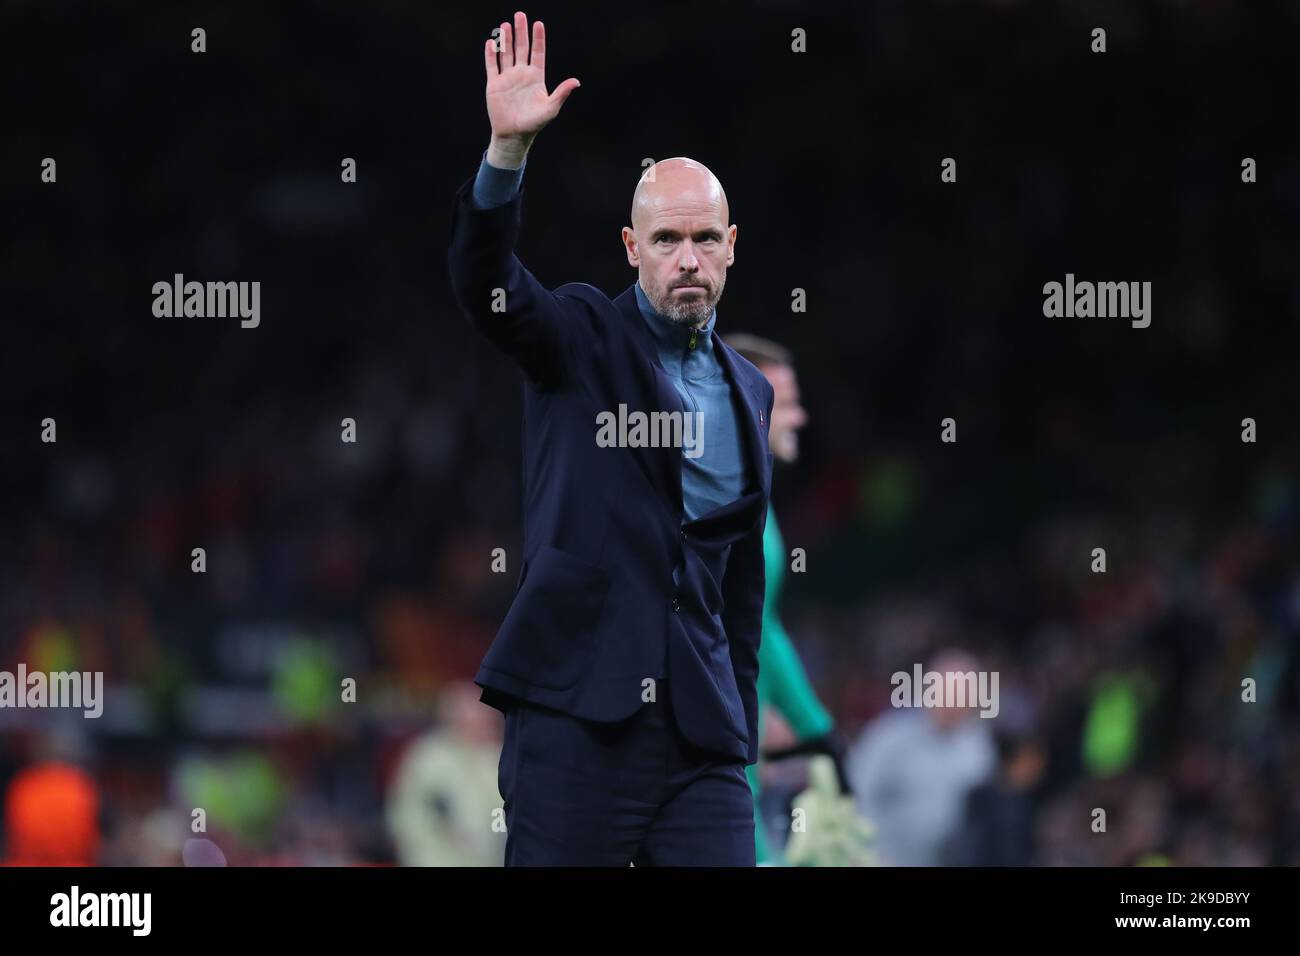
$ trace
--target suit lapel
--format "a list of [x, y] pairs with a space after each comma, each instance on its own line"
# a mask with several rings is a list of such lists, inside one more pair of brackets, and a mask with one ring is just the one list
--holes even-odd
[[733, 384], [733, 391], [739, 396], [744, 412], [741, 416], [740, 426], [743, 432], [752, 474], [757, 476], [764, 498], [768, 497], [770, 480], [768, 468], [765, 436], [767, 424], [764, 420], [764, 402], [751, 375], [736, 362], [734, 351], [717, 336], [716, 325], [713, 334], [713, 347], [727, 376]]
[[[634, 290], [635, 283], [614, 301], [623, 317], [631, 337], [639, 347], [643, 361], [638, 361], [637, 366], [656, 405], [642, 410], [649, 413], [663, 411], [685, 413], [681, 398], [660, 362], [654, 340], [640, 312]], [[666, 487], [679, 513], [684, 513], [682, 494], [682, 457], [680, 449], [640, 448], [635, 450], [654, 476]]]

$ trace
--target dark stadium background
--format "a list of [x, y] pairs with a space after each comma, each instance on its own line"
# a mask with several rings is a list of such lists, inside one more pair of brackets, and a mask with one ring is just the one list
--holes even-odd
[[[1046, 762], [1021, 804], [1017, 863], [1300, 864], [1300, 569], [1297, 524], [1300, 165], [1293, 98], [1300, 4], [988, 2], [525, 5], [549, 27], [548, 82], [583, 81], [528, 157], [520, 257], [546, 285], [589, 281], [614, 296], [634, 280], [617, 240], [644, 157], [692, 156], [720, 176], [740, 234], [717, 329], [769, 335], [793, 349], [809, 414], [800, 464], [776, 473], [774, 501], [788, 547], [807, 548], [808, 572], [788, 576], [785, 622], [847, 740], [888, 708], [889, 674], [955, 645], [1001, 673], [1006, 740], [1039, 748]], [[517, 7], [310, 3], [130, 5], [8, 2], [0, 14], [6, 133], [1, 154], [3, 335], [0, 352], [0, 667], [103, 669], [110, 694], [100, 721], [51, 712], [0, 712], [0, 794], [29, 766], [51, 755], [86, 768], [102, 800], [100, 863], [202, 862], [206, 835], [229, 862], [393, 862], [400, 856], [384, 814], [404, 746], [430, 729], [479, 734], [478, 757], [494, 767], [492, 710], [478, 723], [454, 707], [508, 605], [520, 552], [520, 377], [458, 315], [445, 271], [452, 192], [474, 173], [487, 140], [481, 40]], [[1080, 279], [1153, 282], [1153, 321], [1043, 318], [1041, 286], [1070, 272]], [[152, 316], [153, 282], [186, 279], [262, 282], [261, 323]], [[1114, 678], [1142, 688], [1134, 743], [1106, 767], [1086, 756], [1090, 715]], [[1092, 806], [1112, 807], [1112, 839], [1097, 839], [1085, 825]], [[801, 784], [787, 767], [772, 778], [773, 813]], [[1240, 703], [1241, 677], [1259, 679], [1260, 701]], [[957, 445], [939, 443], [939, 420], [958, 420]], [[207, 574], [190, 573], [190, 548], [207, 548]], [[339, 182], [342, 157], [357, 159], [358, 184]], [[1108, 53], [1089, 53], [1093, 27], [1107, 28]], [[58, 160], [57, 185], [39, 182], [43, 157]], [[357, 679], [358, 703], [338, 702], [344, 676]], [[358, 443], [339, 442], [341, 418], [356, 418]], [[939, 162], [957, 158], [958, 183], [940, 183]], [[209, 810], [207, 834], [190, 832], [194, 806]], [[489, 572], [495, 547], [507, 549], [510, 573]], [[1089, 574], [1090, 549], [1101, 546], [1109, 571]], [[1258, 160], [1258, 183], [1240, 182], [1244, 156]], [[807, 290], [808, 313], [790, 313], [792, 288]], [[57, 445], [39, 441], [44, 417], [57, 419]], [[207, 53], [189, 52], [194, 26], [207, 29]], [[807, 30], [808, 53], [790, 52], [792, 29]], [[1258, 443], [1239, 440], [1246, 416], [1258, 420]], [[430, 819], [455, 815], [431, 795]]]

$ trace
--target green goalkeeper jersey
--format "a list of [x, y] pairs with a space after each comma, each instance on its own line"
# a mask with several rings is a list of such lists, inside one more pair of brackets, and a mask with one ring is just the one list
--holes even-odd
[[[833, 719], [818, 699], [809, 681], [796, 651], [780, 619], [779, 602], [786, 572], [786, 550], [774, 513], [769, 504], [763, 542], [766, 579], [757, 685], [759, 709], [760, 747], [762, 743], [764, 713], [767, 706], [774, 706], [801, 741], [823, 736], [833, 728]], [[758, 764], [747, 767], [756, 810], [756, 849], [758, 863], [777, 861], [767, 845], [761, 821], [757, 815], [759, 796]]]

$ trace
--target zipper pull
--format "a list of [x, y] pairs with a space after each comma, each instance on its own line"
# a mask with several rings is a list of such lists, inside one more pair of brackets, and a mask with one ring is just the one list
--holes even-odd
[[688, 348], [693, 350], [696, 346], [697, 330], [693, 328], [691, 330], [690, 337], [688, 343]]

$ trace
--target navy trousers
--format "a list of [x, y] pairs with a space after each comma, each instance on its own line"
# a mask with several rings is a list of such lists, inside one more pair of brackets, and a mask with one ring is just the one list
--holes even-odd
[[752, 794], [742, 760], [699, 749], [681, 735], [672, 716], [666, 682], [661, 682], [655, 703], [645, 703], [633, 717], [618, 723], [594, 723], [519, 700], [507, 713], [498, 777], [507, 826], [505, 866], [755, 866], [755, 842]]

